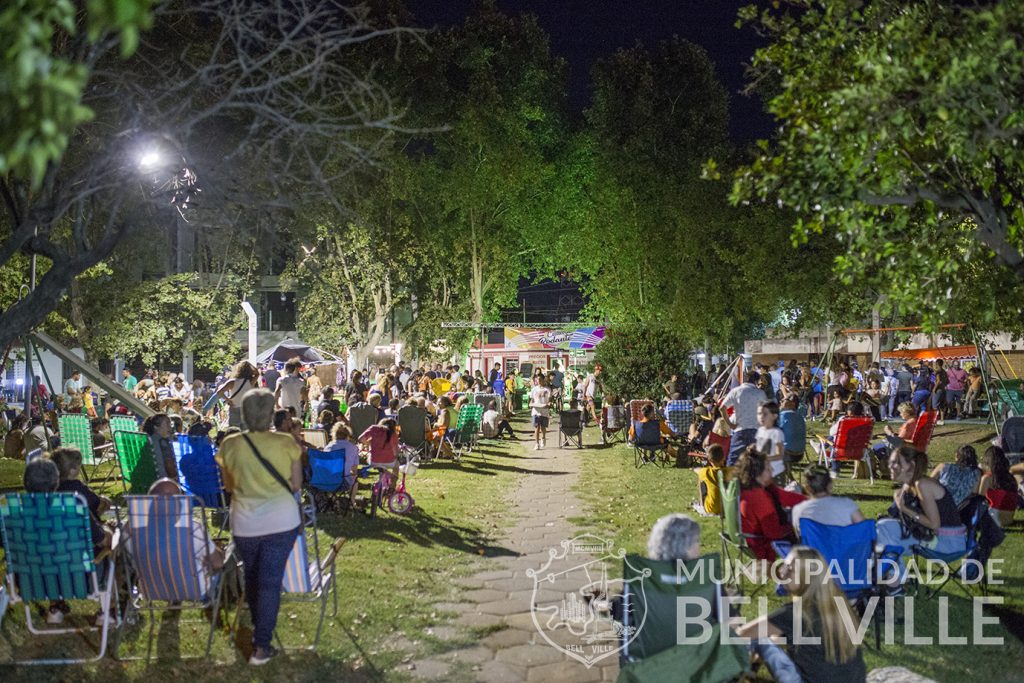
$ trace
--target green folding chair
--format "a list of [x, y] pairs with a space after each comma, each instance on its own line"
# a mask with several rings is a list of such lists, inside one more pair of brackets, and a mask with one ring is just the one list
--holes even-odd
[[[758, 559], [747, 543], [748, 539], [758, 536], [743, 533], [740, 512], [740, 487], [738, 479], [732, 479], [726, 484], [720, 471], [717, 476], [723, 511], [720, 538], [722, 546], [722, 555], [727, 562], [726, 583], [740, 592], [742, 588], [739, 574], [736, 570], [742, 560], [758, 561]], [[754, 594], [760, 589], [755, 589]]]
[[140, 427], [138, 422], [134, 417], [125, 415], [113, 415], [109, 418], [111, 434], [117, 431], [126, 431], [133, 432], [138, 431]]
[[[718, 554], [708, 554], [695, 559], [677, 562], [653, 560], [639, 555], [626, 555], [624, 559], [620, 647], [620, 664], [626, 680], [692, 680], [709, 681], [730, 680], [749, 668], [749, 656], [743, 646], [722, 644], [717, 632], [709, 639], [706, 630], [719, 628], [723, 618], [728, 616], [723, 598], [721, 561]], [[671, 666], [664, 677], [649, 670], [657, 667], [657, 660], [671, 657]], [[680, 614], [688, 620], [679, 624]], [[645, 675], [631, 676], [630, 672], [641, 673]]]
[[110, 452], [108, 447], [95, 448], [92, 436], [91, 421], [86, 415], [69, 413], [58, 416], [58, 429], [61, 445], [77, 447], [81, 451], [83, 465], [96, 466], [105, 460], [110, 466], [102, 477], [97, 477], [95, 471], [90, 474], [83, 468], [83, 476], [87, 481], [96, 480], [106, 480], [111, 478], [117, 466], [115, 460], [109, 456]]
[[56, 635], [85, 632], [100, 631], [98, 654], [92, 658], [40, 659], [20, 661], [16, 664], [73, 664], [99, 660], [105, 656], [112, 619], [108, 616], [102, 620], [102, 626], [48, 628], [34, 625], [31, 602], [66, 600], [90, 600], [99, 603], [102, 615], [110, 615], [112, 607], [117, 607], [115, 576], [113, 560], [106, 561], [107, 550], [98, 557], [94, 553], [88, 506], [83, 497], [72, 493], [12, 493], [0, 498], [0, 526], [6, 551], [6, 574], [13, 601], [23, 601], [28, 629], [33, 635]]
[[152, 443], [148, 435], [142, 432], [126, 431], [114, 431], [114, 442], [117, 455], [117, 461], [121, 469], [122, 482], [126, 494], [141, 495], [147, 494], [151, 486], [158, 478]]
[[455, 430], [448, 433], [452, 446], [457, 458], [461, 456], [462, 452], [472, 452], [473, 448], [477, 446], [482, 422], [483, 406], [479, 404], [467, 404], [460, 409]]

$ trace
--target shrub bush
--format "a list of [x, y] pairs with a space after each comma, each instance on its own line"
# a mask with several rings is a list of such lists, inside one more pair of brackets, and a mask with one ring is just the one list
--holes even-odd
[[660, 399], [664, 394], [662, 385], [669, 380], [672, 374], [681, 374], [689, 367], [692, 342], [683, 336], [670, 330], [638, 327], [609, 328], [602, 343], [595, 350], [595, 363], [602, 363], [605, 392], [617, 394], [625, 399], [644, 398]]

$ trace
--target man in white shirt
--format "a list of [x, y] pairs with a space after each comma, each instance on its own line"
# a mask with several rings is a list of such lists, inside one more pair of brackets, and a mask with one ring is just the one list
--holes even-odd
[[282, 409], [293, 407], [297, 415], [301, 417], [303, 413], [302, 406], [302, 392], [305, 386], [305, 381], [300, 375], [301, 361], [297, 358], [293, 358], [286, 363], [285, 368], [286, 374], [278, 380], [275, 395], [278, 407]]
[[754, 372], [747, 371], [744, 375], [744, 382], [729, 392], [722, 403], [722, 409], [733, 408], [734, 412], [731, 419], [734, 429], [732, 433], [730, 449], [727, 460], [727, 466], [733, 466], [746, 447], [755, 443], [758, 426], [758, 406], [765, 401], [765, 394], [755, 385], [756, 379]]
[[595, 399], [597, 390], [601, 382], [601, 375], [603, 371], [603, 366], [599, 363], [595, 364], [593, 372], [587, 374], [582, 386], [581, 391], [584, 403], [584, 411], [589, 410], [593, 420], [592, 424], [596, 425], [600, 425], [600, 418], [596, 412], [596, 403]]
[[547, 378], [543, 375], [538, 375], [538, 382], [532, 389], [530, 393], [530, 405], [535, 435], [535, 450], [539, 450], [546, 445], [546, 432], [549, 422], [551, 393], [547, 385]]

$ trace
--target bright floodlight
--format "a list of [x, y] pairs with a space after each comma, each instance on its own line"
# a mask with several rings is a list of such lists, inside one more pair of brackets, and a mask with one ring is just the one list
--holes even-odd
[[139, 168], [143, 171], [150, 171], [156, 169], [162, 162], [160, 151], [153, 149], [145, 152], [139, 157]]

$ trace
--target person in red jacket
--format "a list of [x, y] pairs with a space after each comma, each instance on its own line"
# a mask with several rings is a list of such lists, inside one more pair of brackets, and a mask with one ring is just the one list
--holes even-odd
[[757, 451], [755, 446], [749, 446], [737, 461], [735, 472], [741, 487], [740, 510], [743, 533], [756, 536], [748, 539], [749, 547], [759, 559], [774, 561], [777, 555], [771, 545], [771, 541], [788, 540], [795, 543], [797, 539], [789, 520], [789, 509], [805, 500], [805, 496], [777, 487], [774, 482], [764, 454]]

